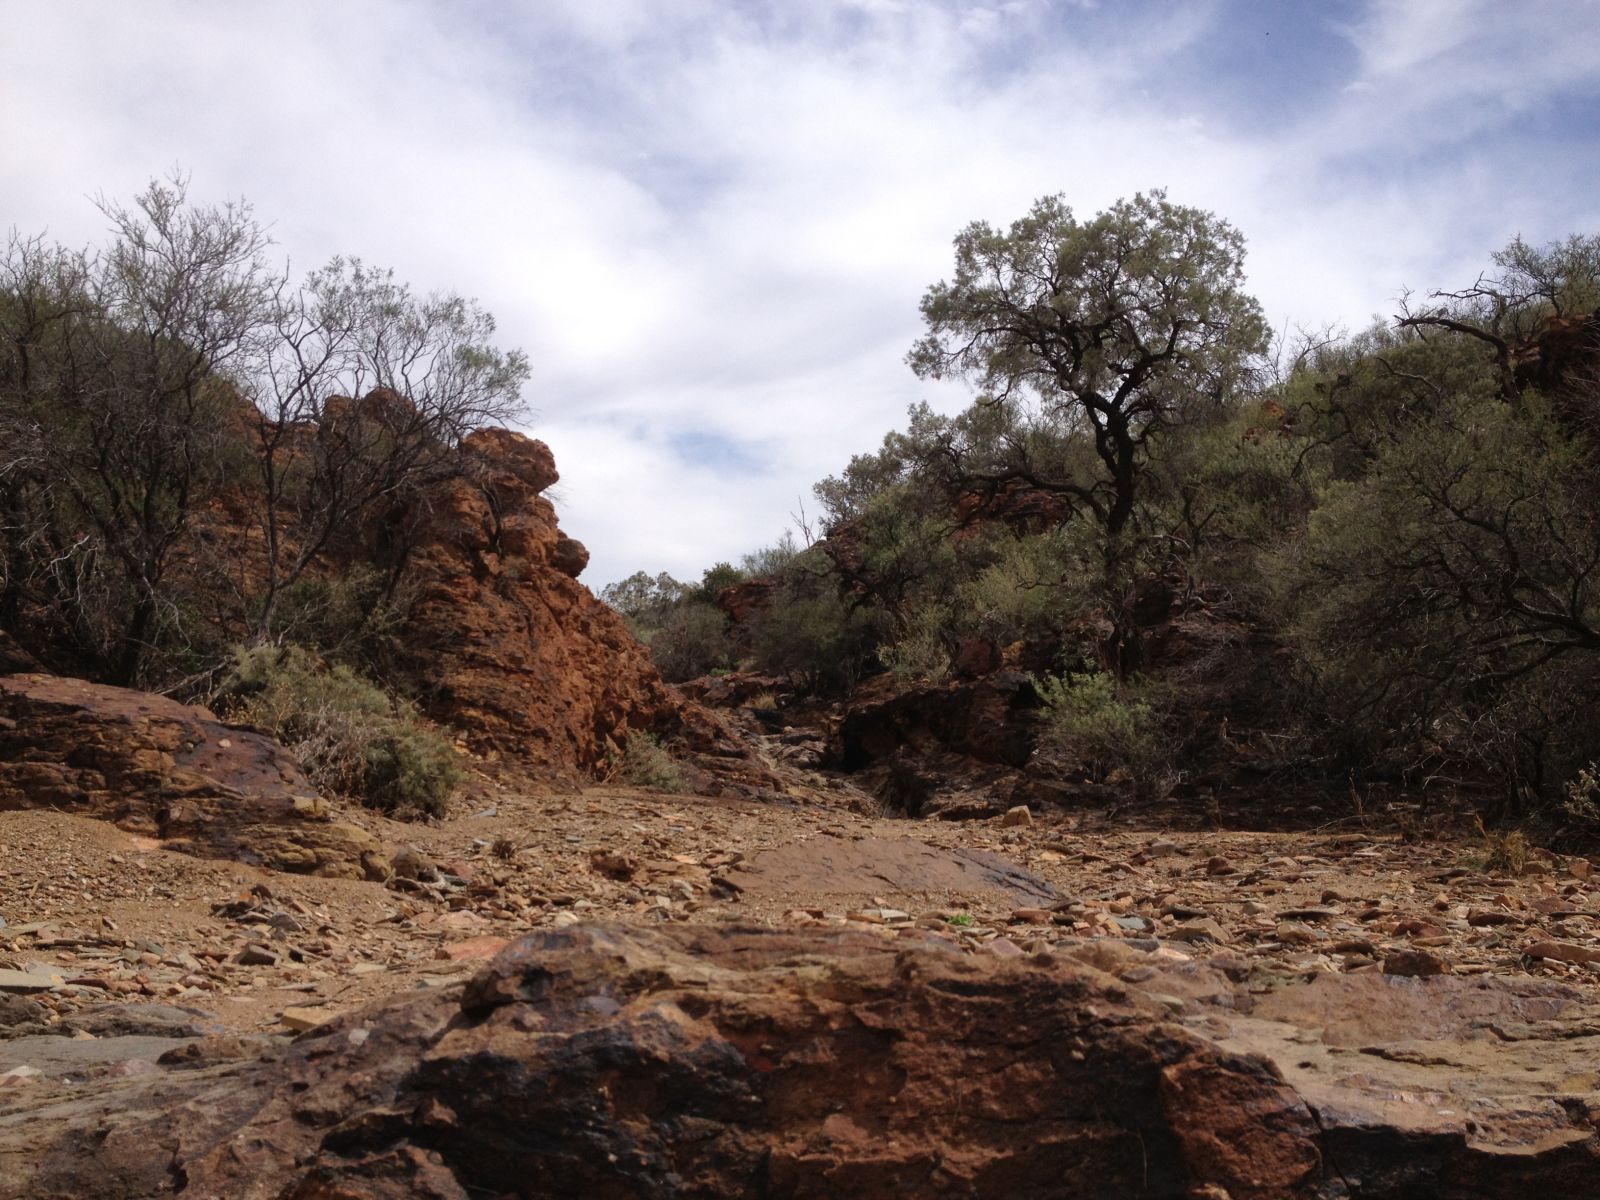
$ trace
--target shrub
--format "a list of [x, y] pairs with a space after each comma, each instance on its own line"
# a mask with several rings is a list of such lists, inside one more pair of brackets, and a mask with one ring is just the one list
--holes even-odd
[[884, 666], [903, 682], [940, 683], [948, 676], [952, 664], [948, 644], [953, 618], [948, 606], [928, 603], [913, 610], [904, 619], [899, 637], [893, 642], [880, 648], [879, 657]]
[[1486, 828], [1481, 815], [1475, 815], [1474, 824], [1483, 845], [1480, 860], [1483, 870], [1491, 872], [1506, 872], [1516, 876], [1521, 874], [1529, 859], [1530, 843], [1522, 831], [1514, 828], [1507, 830]]
[[1439, 398], [1429, 414], [1376, 449], [1361, 480], [1333, 482], [1323, 489], [1304, 536], [1271, 561], [1288, 639], [1346, 752], [1404, 772], [1444, 754], [1475, 765], [1498, 781], [1505, 793], [1495, 818], [1521, 817], [1561, 802], [1560, 785], [1600, 753], [1600, 687], [1595, 670], [1595, 615], [1600, 612], [1600, 524], [1593, 507], [1592, 450], [1532, 397], [1515, 409], [1492, 395]]
[[1099, 672], [1072, 676], [1043, 676], [1033, 679], [1043, 705], [1044, 724], [1039, 741], [1042, 749], [1089, 759], [1097, 776], [1102, 778], [1120, 766], [1138, 776], [1158, 768], [1161, 748], [1156, 713], [1146, 699], [1122, 697], [1113, 676]]
[[412, 587], [395, 588], [389, 572], [375, 565], [357, 562], [331, 576], [303, 576], [283, 589], [276, 602], [272, 636], [279, 641], [312, 648], [316, 653], [340, 660], [374, 664], [388, 658], [399, 641], [413, 600]]
[[620, 757], [614, 763], [614, 770], [624, 782], [636, 787], [653, 788], [669, 792], [686, 792], [689, 786], [681, 768], [655, 736], [642, 732], [629, 732]]
[[662, 676], [671, 682], [679, 682], [703, 676], [718, 668], [727, 668], [732, 662], [732, 645], [726, 615], [718, 608], [698, 600], [689, 600], [679, 604], [664, 615], [660, 627], [654, 630], [647, 642], [651, 657]]
[[757, 621], [752, 654], [759, 670], [798, 678], [808, 692], [838, 691], [850, 687], [858, 676], [863, 658], [874, 640], [875, 621], [872, 613], [855, 607], [836, 592], [830, 579], [811, 595], [800, 589], [787, 589]]
[[409, 706], [392, 700], [383, 690], [344, 666], [327, 666], [302, 648], [262, 646], [238, 650], [214, 700], [228, 718], [265, 728], [296, 753], [312, 782], [323, 791], [352, 798], [372, 807], [403, 817], [441, 816], [462, 776], [453, 748], [440, 734], [425, 725]]
[[1578, 769], [1573, 777], [1565, 784], [1562, 808], [1568, 818], [1592, 830], [1600, 826], [1600, 764], [1591, 761], [1585, 766]]

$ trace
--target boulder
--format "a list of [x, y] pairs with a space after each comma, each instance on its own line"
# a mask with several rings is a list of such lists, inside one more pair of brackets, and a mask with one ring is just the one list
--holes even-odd
[[147, 693], [55, 676], [28, 674], [0, 677], [0, 810], [49, 807], [78, 815], [109, 820], [130, 831], [167, 840], [172, 847], [205, 857], [236, 859], [283, 871], [347, 877], [381, 877], [388, 863], [380, 842], [364, 829], [334, 820], [327, 802], [316, 793], [292, 755], [270, 737], [254, 729], [226, 724], [208, 710]]
[[[1005, 1196], [1265, 1200], [1424, 1196], [1453, 1200], [1600, 1197], [1600, 1098], [1586, 1068], [1600, 1045], [1593, 1005], [1549, 981], [1337, 975], [1257, 994], [1219, 969], [1114, 938], [1063, 946], [1050, 953], [966, 954], [934, 932], [578, 925], [528, 936], [506, 948], [466, 983], [336, 1017], [301, 1034], [280, 1061], [228, 1058], [211, 1078], [196, 1065], [112, 1081], [92, 1130], [0, 1124], [0, 1154], [13, 1195], [127, 1196], [139, 1170], [182, 1196], [465, 1199], [470, 1196], [803, 1197]], [[48, 1059], [27, 1094], [46, 1126], [62, 1110]], [[39, 1056], [16, 1041], [13, 1056]]]

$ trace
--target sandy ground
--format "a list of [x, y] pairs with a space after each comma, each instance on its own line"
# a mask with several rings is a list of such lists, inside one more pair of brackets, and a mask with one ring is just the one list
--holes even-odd
[[379, 997], [462, 979], [506, 940], [538, 928], [589, 920], [856, 924], [892, 938], [933, 930], [976, 953], [1011, 954], [1066, 940], [1101, 937], [1159, 939], [1164, 954], [1234, 958], [1263, 988], [1325, 972], [1364, 971], [1536, 974], [1600, 985], [1600, 876], [1588, 861], [1533, 854], [1519, 871], [1491, 868], [1486, 847], [1474, 840], [1404, 844], [1392, 835], [1348, 826], [1319, 833], [1180, 832], [1126, 825], [1106, 830], [1066, 815], [1037, 817], [1029, 823], [912, 821], [883, 817], [846, 785], [817, 786], [792, 803], [766, 804], [606, 787], [559, 795], [482, 781], [449, 819], [431, 827], [360, 818], [402, 854], [402, 872], [386, 884], [274, 874], [244, 864], [193, 859], [103, 823], [49, 811], [0, 812], [0, 985], [0, 996], [27, 996], [45, 1020], [108, 1001], [159, 1002], [203, 1009], [237, 1032], [298, 1030]]

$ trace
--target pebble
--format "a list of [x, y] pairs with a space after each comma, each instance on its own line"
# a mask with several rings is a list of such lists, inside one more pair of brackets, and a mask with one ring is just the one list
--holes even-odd
[[1449, 964], [1438, 956], [1422, 949], [1399, 949], [1389, 953], [1383, 960], [1382, 971], [1387, 975], [1406, 977], [1428, 977], [1447, 973], [1450, 969]]
[[1600, 962], [1600, 949], [1576, 944], [1545, 940], [1531, 943], [1523, 952], [1527, 957], [1551, 960], [1576, 964], [1584, 964]]
[[1169, 931], [1165, 935], [1168, 939], [1187, 942], [1209, 941], [1220, 944], [1230, 944], [1233, 939], [1214, 919], [1206, 918], [1200, 920], [1188, 922]]
[[330, 1009], [301, 1006], [286, 1007], [278, 1013], [278, 1021], [291, 1031], [297, 1033], [316, 1028], [328, 1022], [339, 1014]]
[[1025, 907], [1015, 909], [1011, 914], [1011, 921], [1020, 923], [1042, 925], [1051, 923], [1055, 915], [1052, 910], [1039, 908]]
[[851, 911], [846, 914], [848, 920], [881, 925], [911, 921], [910, 914], [901, 910], [884, 907]]
[[1280, 921], [1276, 926], [1275, 935], [1279, 941], [1287, 945], [1302, 945], [1314, 943], [1319, 940], [1319, 935], [1307, 925], [1294, 921]]

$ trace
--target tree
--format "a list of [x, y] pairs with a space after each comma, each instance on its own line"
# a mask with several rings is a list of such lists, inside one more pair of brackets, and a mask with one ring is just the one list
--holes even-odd
[[[76, 251], [13, 235], [0, 258], [0, 626], [76, 671], [125, 684], [171, 681], [175, 662], [150, 670], [155, 651], [185, 652], [182, 669], [203, 672], [219, 663], [227, 638], [272, 641], [282, 594], [342, 542], [363, 545], [376, 530], [390, 545], [391, 584], [405, 558], [403, 514], [426, 485], [464, 466], [451, 449], [472, 428], [506, 421], [519, 412], [527, 359], [492, 347], [493, 319], [473, 302], [454, 295], [417, 296], [387, 273], [339, 258], [298, 285], [266, 258], [271, 241], [247, 204], [193, 205], [182, 177], [151, 183], [130, 207], [101, 199], [112, 234], [104, 246]], [[217, 526], [230, 522], [253, 534], [220, 541]], [[204, 509], [213, 518], [197, 533], [194, 517]]]
[[111, 223], [112, 240], [94, 251], [72, 251], [13, 235], [0, 270], [4, 319], [0, 324], [0, 425], [31, 450], [0, 466], [7, 521], [7, 614], [17, 620], [24, 588], [44, 607], [58, 611], [78, 653], [119, 684], [137, 683], [160, 625], [180, 619], [166, 584], [169, 570], [194, 513], [220, 487], [232, 420], [223, 379], [250, 351], [263, 311], [279, 282], [263, 256], [269, 240], [244, 203], [190, 207], [181, 179], [150, 185], [129, 207], [102, 198], [97, 204]]
[[954, 277], [931, 287], [920, 304], [927, 330], [908, 358], [918, 377], [974, 380], [991, 406], [1035, 401], [1044, 426], [1090, 438], [1097, 472], [1084, 463], [1056, 464], [1039, 461], [1027, 436], [991, 438], [979, 455], [965, 453], [973, 444], [952, 438], [945, 451], [968, 477], [993, 482], [1020, 481], [1070, 498], [1102, 522], [1112, 557], [1135, 511], [1139, 476], [1151, 440], [1198, 408], [1223, 403], [1268, 343], [1260, 306], [1242, 291], [1243, 237], [1211, 213], [1172, 204], [1158, 191], [1120, 202], [1087, 222], [1079, 222], [1059, 196], [1041, 199], [1005, 232], [977, 221], [956, 236]]
[[1600, 305], [1600, 236], [1575, 236], [1543, 247], [1530, 246], [1519, 237], [1493, 256], [1495, 267], [1464, 288], [1432, 291], [1420, 305], [1405, 295], [1395, 324], [1401, 329], [1440, 330], [1469, 338], [1489, 349], [1503, 400], [1518, 403], [1525, 386], [1518, 369], [1522, 355], [1540, 332], [1576, 315], [1580, 317]]
[[[256, 508], [265, 546], [266, 576], [253, 624], [256, 640], [271, 638], [279, 598], [338, 540], [371, 519], [395, 517], [421, 489], [462, 468], [461, 459], [448, 452], [473, 428], [506, 423], [522, 411], [520, 393], [530, 371], [520, 351], [502, 352], [491, 344], [496, 322], [477, 303], [453, 294], [415, 295], [391, 273], [353, 259], [335, 258], [298, 288], [282, 288], [262, 315], [266, 324], [257, 352], [235, 379], [251, 407], [260, 500]], [[406, 546], [390, 546], [391, 567], [403, 565]], [[391, 542], [404, 542], [391, 524]]]

